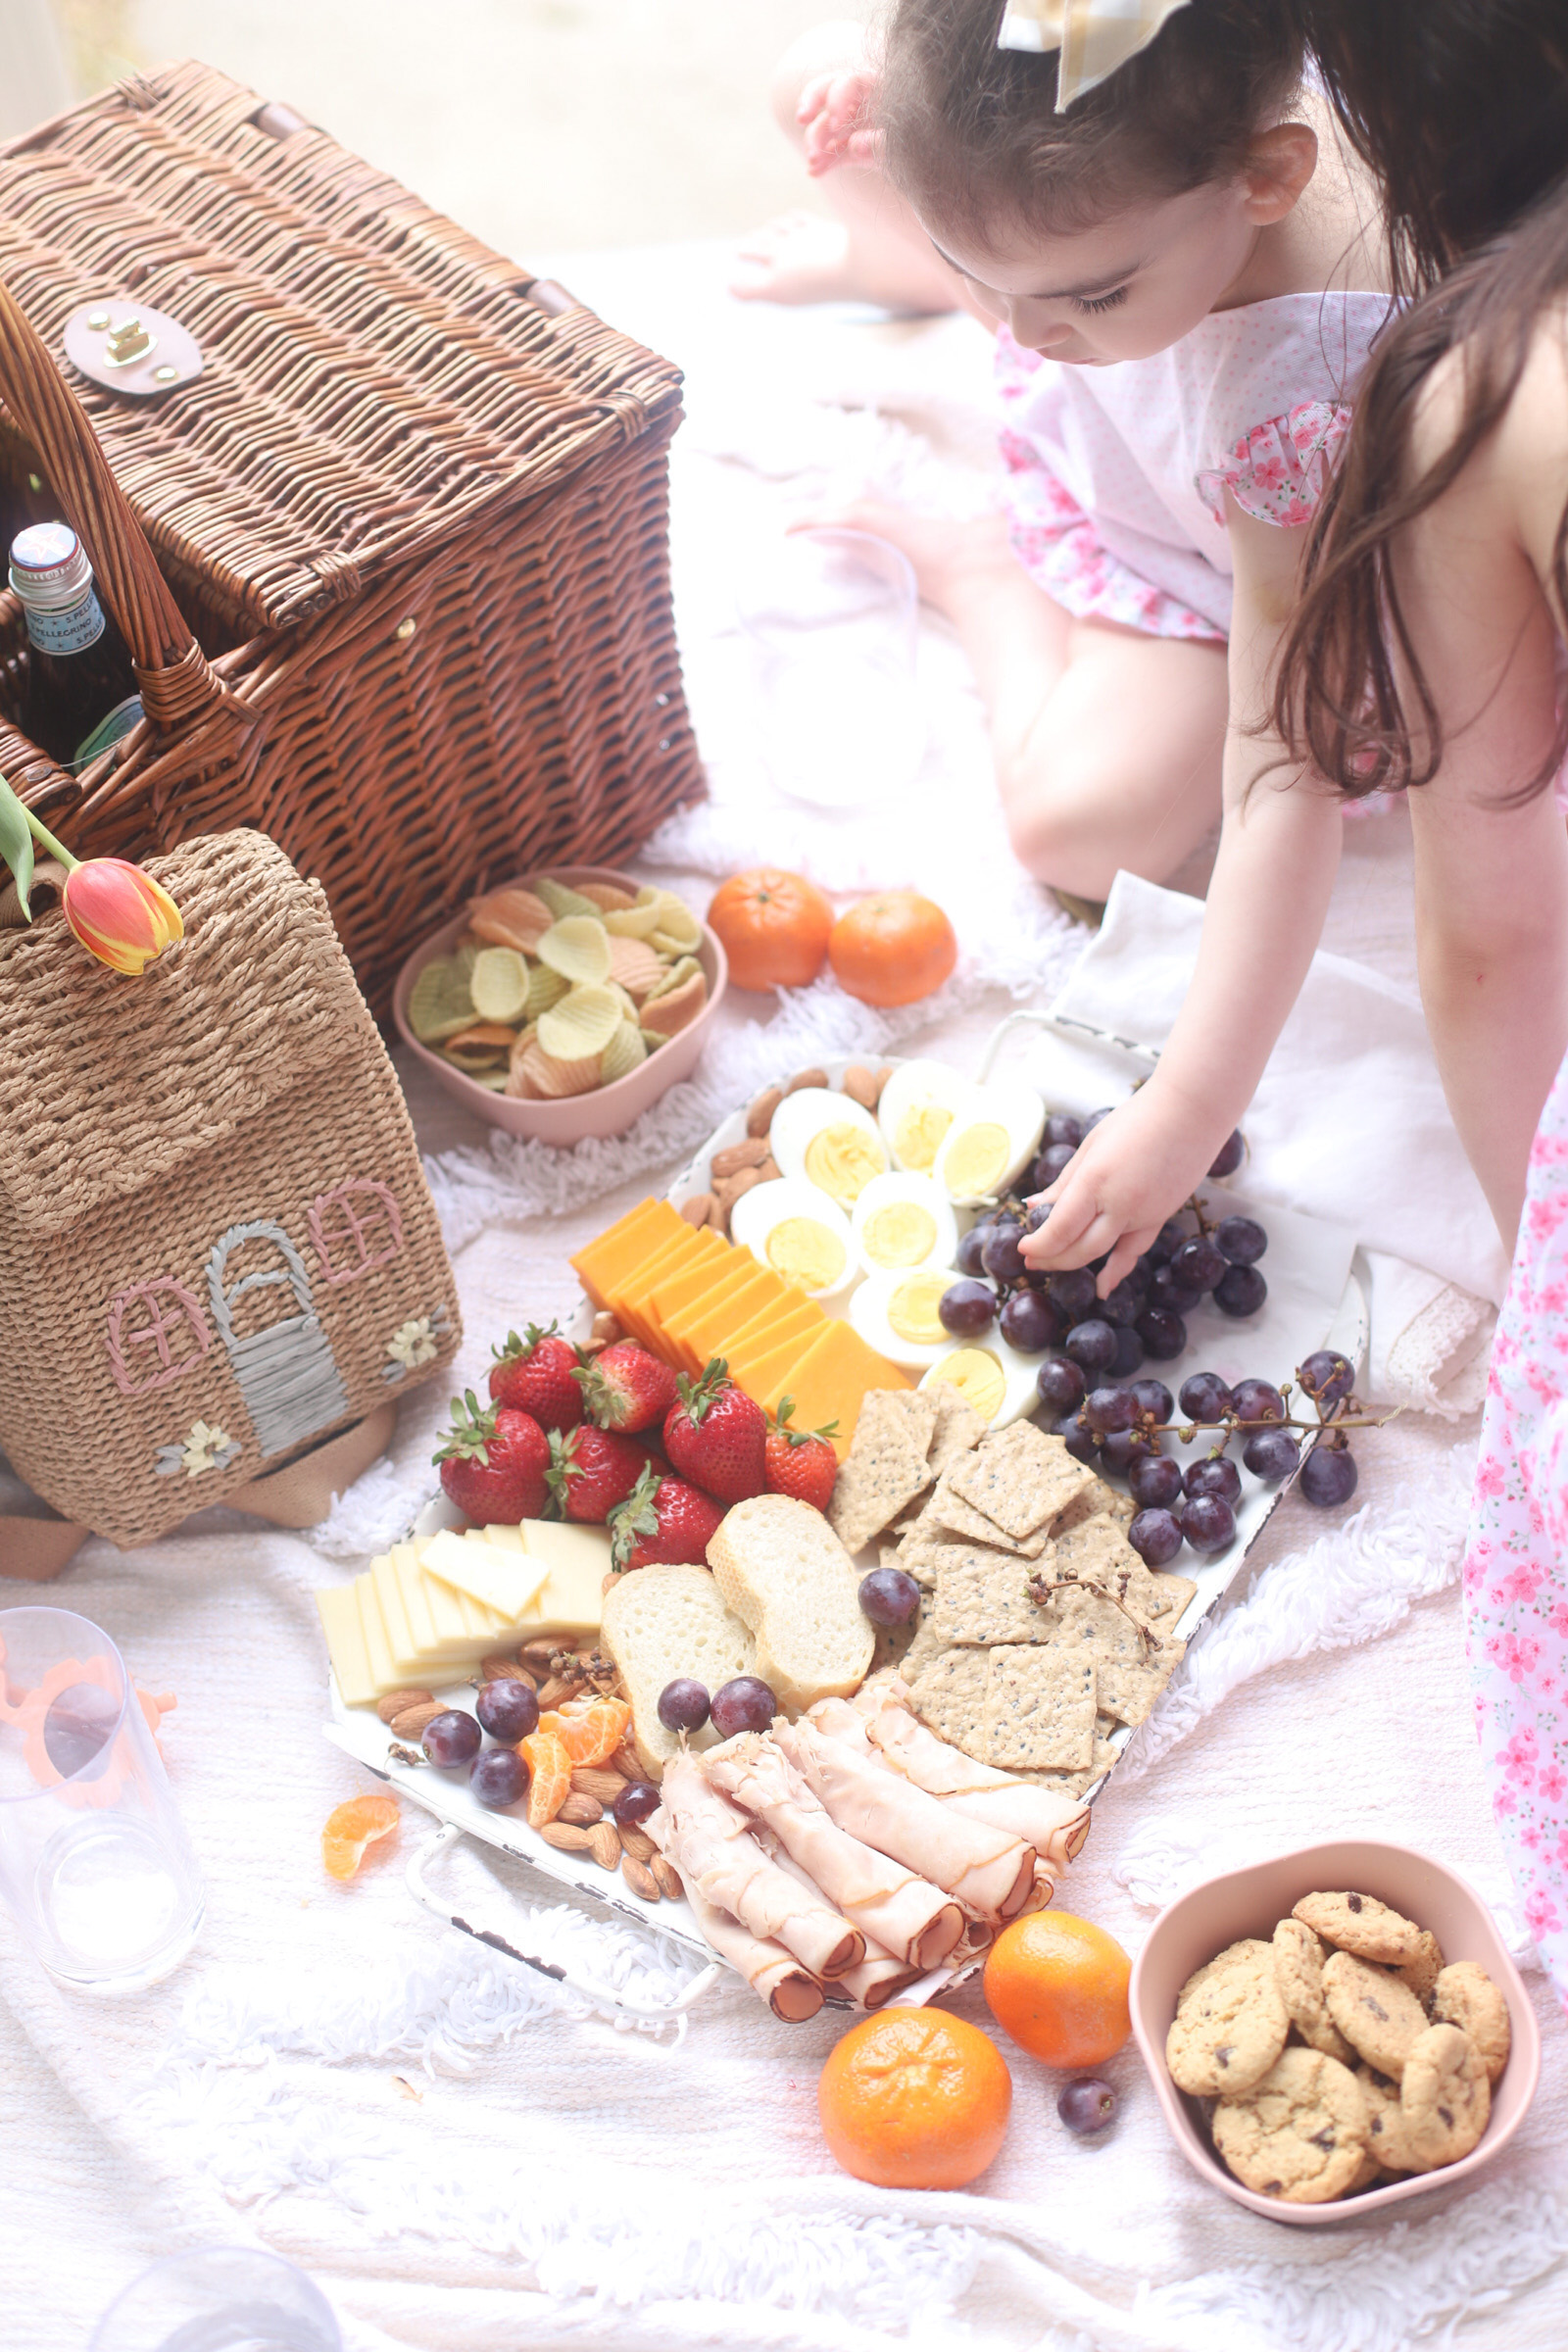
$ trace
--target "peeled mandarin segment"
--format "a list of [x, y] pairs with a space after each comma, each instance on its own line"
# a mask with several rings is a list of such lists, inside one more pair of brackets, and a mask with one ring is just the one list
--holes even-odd
[[518, 1751], [529, 1765], [531, 1775], [526, 1818], [530, 1827], [538, 1829], [555, 1819], [570, 1790], [571, 1762], [560, 1737], [542, 1727], [516, 1743]]
[[508, 888], [493, 892], [472, 903], [469, 915], [470, 926], [480, 939], [507, 945], [525, 955], [536, 955], [539, 940], [555, 920], [552, 909], [531, 892], [518, 888]]
[[574, 986], [558, 1004], [539, 1015], [538, 1042], [543, 1052], [562, 1062], [574, 1062], [602, 1054], [621, 1022], [621, 1007], [618, 998], [604, 986]]
[[609, 1085], [627, 1075], [647, 1058], [648, 1050], [636, 1025], [622, 1021], [602, 1054], [600, 1063], [601, 1083]]
[[323, 1864], [329, 1876], [342, 1882], [354, 1878], [368, 1844], [387, 1837], [399, 1827], [400, 1805], [390, 1796], [371, 1793], [353, 1798], [333, 1809], [320, 1835]]
[[642, 1029], [654, 1032], [662, 1041], [681, 1030], [702, 1011], [707, 1003], [707, 984], [704, 975], [699, 971], [680, 988], [645, 1003], [641, 1015]]
[[611, 937], [611, 977], [636, 998], [644, 997], [663, 979], [664, 966], [652, 947], [640, 939], [617, 935]]
[[544, 963], [573, 984], [601, 985], [609, 979], [611, 971], [609, 934], [597, 914], [573, 914], [557, 921], [540, 939], [537, 953]]
[[526, 1014], [530, 1022], [536, 1022], [540, 1015], [558, 1003], [567, 992], [569, 984], [562, 975], [543, 963], [537, 963], [529, 969]]
[[527, 1005], [529, 986], [528, 967], [522, 956], [513, 947], [489, 946], [477, 956], [468, 984], [475, 1010], [484, 1021], [509, 1022], [522, 1019]]
[[601, 910], [592, 899], [552, 877], [538, 879], [536, 886], [538, 896], [546, 902], [557, 920], [573, 916], [598, 916]]
[[613, 936], [647, 940], [659, 926], [659, 906], [655, 904], [608, 911], [603, 918], [607, 931]]
[[569, 1061], [557, 1059], [546, 1053], [536, 1037], [524, 1050], [520, 1059], [520, 1068], [536, 1091], [536, 1099], [561, 1100], [595, 1090], [600, 1083], [599, 1056]]
[[603, 913], [630, 909], [636, 903], [633, 894], [615, 885], [600, 883], [584, 883], [579, 893]]
[[681, 949], [694, 950], [701, 943], [702, 931], [698, 919], [675, 894], [662, 891], [658, 899], [659, 928]]
[[561, 1743], [573, 1767], [593, 1766], [605, 1761], [613, 1753], [631, 1720], [631, 1710], [625, 1702], [611, 1700], [596, 1701], [580, 1713], [548, 1712], [540, 1717], [540, 1730], [554, 1736]]
[[454, 960], [438, 956], [424, 966], [415, 980], [408, 1003], [408, 1019], [416, 1039], [427, 1045], [437, 1045], [473, 1023], [475, 1009], [467, 982]]

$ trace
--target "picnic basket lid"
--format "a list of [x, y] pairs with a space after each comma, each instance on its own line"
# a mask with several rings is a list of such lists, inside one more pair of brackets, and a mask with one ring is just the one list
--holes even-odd
[[[175, 593], [189, 582], [240, 637], [295, 625], [353, 598], [388, 566], [443, 553], [476, 517], [535, 500], [679, 408], [679, 372], [453, 223], [323, 133], [211, 68], [186, 62], [140, 74], [0, 148], [0, 273], [79, 399]], [[122, 297], [177, 318], [202, 346], [204, 373], [153, 400], [132, 400], [90, 383], [63, 358], [64, 321], [80, 304]]]

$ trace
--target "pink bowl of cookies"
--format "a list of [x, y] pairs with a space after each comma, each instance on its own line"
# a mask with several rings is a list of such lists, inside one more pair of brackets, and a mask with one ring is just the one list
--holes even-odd
[[1458, 1874], [1408, 1847], [1368, 1840], [1328, 1842], [1211, 1879], [1180, 1897], [1156, 1919], [1134, 1968], [1130, 1991], [1133, 2031], [1173, 2135], [1192, 2168], [1230, 2198], [1274, 2221], [1317, 2225], [1354, 2220], [1468, 2177], [1494, 2158], [1515, 2132], [1536, 2091], [1541, 2056], [1539, 2029], [1525, 1989], [1487, 1905]]

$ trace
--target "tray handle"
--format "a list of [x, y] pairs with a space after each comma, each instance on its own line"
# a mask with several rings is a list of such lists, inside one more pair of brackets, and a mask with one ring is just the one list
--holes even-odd
[[148, 540], [111, 467], [86, 413], [73, 394], [43, 342], [10, 288], [0, 283], [0, 399], [38, 459], [92, 564], [103, 597], [129, 647], [146, 715], [164, 733], [188, 724], [223, 704], [249, 716], [214, 674], [162, 576]]

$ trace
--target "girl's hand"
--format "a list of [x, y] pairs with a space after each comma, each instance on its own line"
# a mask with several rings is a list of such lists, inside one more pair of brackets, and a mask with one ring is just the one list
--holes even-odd
[[878, 158], [879, 134], [866, 123], [868, 105], [876, 85], [874, 74], [863, 68], [823, 74], [806, 84], [797, 107], [797, 121], [805, 127], [805, 155], [808, 176], [819, 176], [844, 164], [874, 165]]
[[1091, 1131], [1056, 1183], [1038, 1198], [1052, 1204], [1050, 1218], [1020, 1246], [1026, 1264], [1043, 1269], [1077, 1267], [1109, 1253], [1096, 1285], [1102, 1298], [1120, 1281], [1166, 1221], [1203, 1181], [1231, 1131], [1229, 1119], [1222, 1125], [1168, 1085], [1162, 1089], [1158, 1070], [1139, 1092]]

